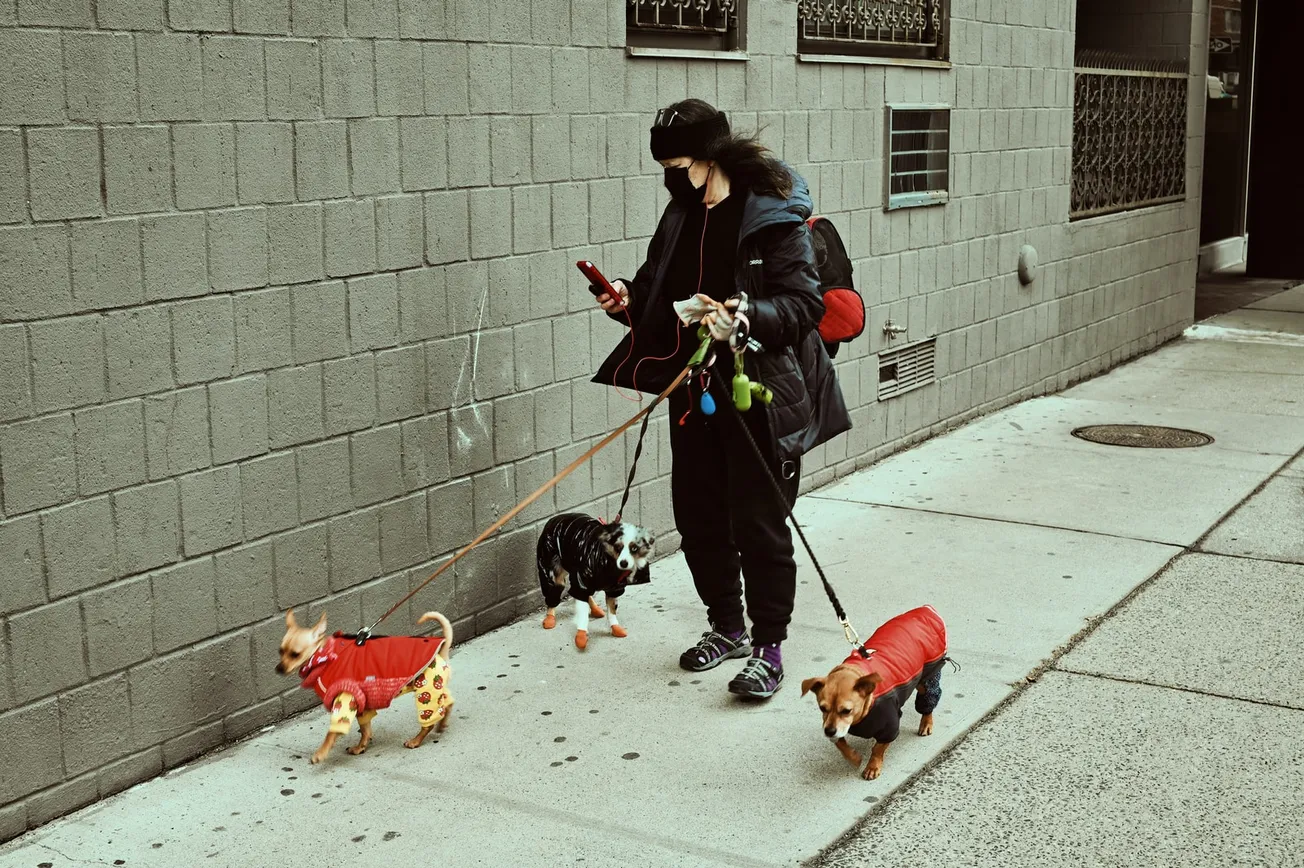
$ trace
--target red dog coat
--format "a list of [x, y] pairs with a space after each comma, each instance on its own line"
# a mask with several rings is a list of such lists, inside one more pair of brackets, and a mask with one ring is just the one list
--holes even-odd
[[864, 658], [857, 649], [842, 664], [858, 669], [865, 674], [878, 673], [882, 680], [873, 690], [874, 704], [866, 717], [850, 728], [852, 734], [886, 743], [896, 738], [904, 702], [923, 680], [940, 670], [947, 651], [945, 623], [933, 607], [925, 605], [896, 616], [879, 627], [863, 644], [870, 656]]
[[337, 632], [299, 669], [303, 689], [314, 689], [329, 711], [338, 693], [348, 692], [355, 698], [358, 711], [384, 709], [406, 685], [430, 666], [443, 642], [443, 637], [374, 637], [359, 646], [354, 639]]

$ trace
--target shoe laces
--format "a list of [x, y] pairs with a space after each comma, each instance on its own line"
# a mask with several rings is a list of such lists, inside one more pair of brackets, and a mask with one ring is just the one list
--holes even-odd
[[698, 651], [705, 652], [716, 652], [721, 653], [728, 650], [730, 645], [735, 643], [722, 633], [712, 629], [704, 632], [695, 647]]
[[741, 679], [751, 679], [768, 686], [768, 682], [776, 680], [775, 668], [769, 662], [758, 656], [754, 656], [749, 658], [743, 669], [738, 676]]

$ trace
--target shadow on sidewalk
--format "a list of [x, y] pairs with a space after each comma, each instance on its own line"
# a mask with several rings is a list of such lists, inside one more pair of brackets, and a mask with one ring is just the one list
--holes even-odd
[[1245, 276], [1245, 268], [1242, 264], [1225, 270], [1198, 275], [1197, 282], [1194, 319], [1198, 322], [1251, 305], [1275, 294], [1301, 284], [1301, 280], [1278, 278], [1253, 278]]

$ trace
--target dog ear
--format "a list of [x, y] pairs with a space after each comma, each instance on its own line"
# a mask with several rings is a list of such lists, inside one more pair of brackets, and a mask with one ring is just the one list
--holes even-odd
[[813, 691], [817, 694], [821, 691], [824, 685], [823, 679], [817, 678], [806, 678], [801, 684], [801, 696], [805, 696], [809, 692]]
[[292, 608], [286, 611], [285, 621], [287, 628], [293, 629], [298, 627], [298, 624]]
[[325, 634], [327, 617], [324, 611], [314, 626], [313, 626], [312, 631], [315, 635], [320, 636]]
[[871, 695], [875, 686], [881, 683], [882, 679], [881, 675], [877, 673], [870, 673], [858, 679], [853, 688], [863, 696], [867, 696]]

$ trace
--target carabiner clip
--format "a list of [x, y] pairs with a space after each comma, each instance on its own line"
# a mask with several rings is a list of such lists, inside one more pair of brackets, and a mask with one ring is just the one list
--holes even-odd
[[729, 337], [729, 344], [732, 351], [737, 354], [744, 352], [747, 347], [750, 334], [750, 323], [746, 315], [736, 311], [733, 315], [735, 326]]
[[841, 624], [846, 640], [853, 646], [859, 648], [862, 644], [857, 633], [850, 623], [848, 619], [842, 619]]

